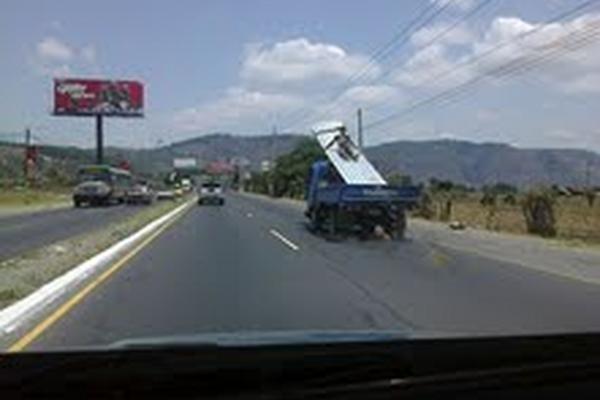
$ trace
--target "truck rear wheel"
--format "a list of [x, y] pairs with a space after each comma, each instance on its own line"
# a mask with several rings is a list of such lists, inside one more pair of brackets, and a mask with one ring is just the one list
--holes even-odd
[[308, 211], [308, 215], [310, 222], [310, 230], [313, 232], [318, 232], [322, 230], [323, 220], [323, 214], [321, 210], [317, 208], [314, 208]]
[[406, 212], [403, 210], [399, 210], [396, 218], [394, 230], [393, 234], [393, 238], [396, 240], [403, 240], [405, 237], [406, 232], [407, 222]]
[[328, 228], [328, 235], [331, 239], [335, 239], [338, 237], [339, 229], [339, 211], [338, 207], [331, 207], [328, 211], [328, 217], [329, 221]]

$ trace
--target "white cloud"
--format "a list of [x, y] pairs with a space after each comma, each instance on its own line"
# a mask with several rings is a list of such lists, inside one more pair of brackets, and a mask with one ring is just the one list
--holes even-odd
[[568, 81], [564, 82], [557, 82], [564, 92], [573, 94], [580, 93], [600, 93], [600, 74], [596, 73], [590, 73], [585, 75], [574, 77]]
[[46, 37], [40, 41], [37, 45], [37, 54], [40, 59], [47, 61], [60, 61], [64, 62], [69, 61], [73, 58], [74, 53], [73, 49], [66, 44], [59, 40], [53, 37]]
[[84, 47], [83, 47], [80, 52], [82, 59], [86, 62], [90, 64], [95, 64], [96, 60], [96, 51], [94, 46], [89, 45]]
[[[600, 92], [596, 71], [600, 68], [600, 46], [597, 41], [589, 46], [581, 46], [582, 41], [589, 41], [592, 35], [600, 36], [600, 14], [589, 14], [566, 22], [547, 24], [530, 24], [517, 18], [500, 18], [496, 19], [482, 41], [474, 46], [475, 54], [481, 54], [506, 41], [512, 41], [483, 62], [478, 65], [478, 74], [501, 75], [505, 74], [505, 66], [511, 65], [510, 70], [522, 70], [535, 69], [534, 73], [551, 87], [571, 93], [582, 92]], [[522, 36], [526, 31], [532, 33]]]
[[59, 64], [61, 65], [57, 65], [46, 67], [45, 74], [46, 75], [56, 77], [66, 77], [72, 74], [72, 70], [70, 66], [66, 64]]
[[30, 61], [35, 72], [43, 76], [62, 77], [70, 75], [75, 72], [79, 74], [83, 74], [97, 71], [97, 54], [94, 45], [87, 45], [80, 48], [73, 46], [62, 40], [50, 36], [44, 38], [37, 43], [35, 49], [35, 54]]
[[474, 6], [475, 2], [475, 0], [430, 0], [431, 3], [436, 3], [440, 7], [444, 6], [449, 3], [450, 3], [449, 7], [457, 9], [457, 10], [466, 11], [470, 9]]
[[[432, 45], [425, 49], [419, 51], [406, 62], [403, 67], [396, 72], [393, 76], [394, 82], [403, 86], [414, 88], [445, 88], [458, 85], [468, 80], [471, 76], [472, 72], [468, 69], [455, 69], [456, 61], [451, 59], [448, 54], [449, 52], [447, 47], [440, 45]], [[451, 75], [447, 74], [448, 71], [454, 71]]]
[[180, 111], [175, 114], [173, 121], [176, 129], [182, 131], [205, 131], [235, 128], [243, 132], [244, 129], [252, 131], [259, 123], [264, 127], [268, 126], [273, 122], [276, 115], [302, 106], [302, 99], [284, 94], [264, 93], [256, 91], [249, 91], [243, 88], [231, 88], [218, 100]]
[[480, 122], [489, 123], [496, 122], [499, 118], [501, 113], [497, 110], [491, 109], [480, 109], [478, 110], [477, 110], [475, 115], [475, 119]]
[[355, 103], [355, 104], [367, 106], [376, 105], [399, 98], [400, 96], [398, 89], [389, 85], [362, 85], [358, 86], [355, 86], [347, 90], [341, 97], [340, 101], [347, 101]]
[[[241, 78], [249, 85], [287, 86], [294, 85], [302, 86], [315, 82], [341, 82], [364, 68], [368, 62], [368, 58], [364, 56], [348, 54], [345, 50], [338, 46], [326, 43], [320, 43], [312, 42], [305, 38], [300, 38], [276, 43], [272, 46], [260, 45], [254, 45], [249, 47], [242, 65]], [[379, 66], [373, 66], [369, 71], [372, 77], [379, 72]]]
[[[537, 77], [553, 88], [570, 93], [581, 92], [600, 92], [597, 70], [600, 66], [600, 47], [598, 43], [579, 49], [580, 40], [589, 40], [590, 35], [600, 35], [600, 14], [589, 14], [563, 23], [534, 24], [515, 17], [498, 17], [493, 20], [487, 30], [478, 35], [466, 31], [462, 33], [458, 32], [430, 46], [419, 50], [400, 68], [393, 74], [394, 82], [405, 86], [417, 88], [431, 88], [450, 87], [478, 77], [500, 78], [508, 74], [524, 73], [533, 68]], [[417, 32], [412, 39], [416, 47], [435, 35], [431, 27], [429, 31]], [[455, 51], [452, 46], [458, 46], [463, 51]]]
[[[351, 54], [339, 46], [327, 43], [312, 42], [304, 38], [297, 38], [276, 43], [270, 46], [256, 44], [247, 46], [240, 73], [240, 81], [236, 87], [228, 90], [217, 100], [184, 110], [178, 111], [173, 119], [176, 130], [209, 132], [216, 130], [229, 129], [238, 132], [262, 132], [274, 123], [290, 124], [291, 114], [300, 113], [308, 120], [296, 126], [283, 126], [284, 129], [301, 129], [305, 123], [312, 124], [311, 119], [323, 117], [328, 118], [342, 115], [358, 105], [365, 107], [400, 98], [398, 89], [385, 84], [379, 85], [349, 86], [333, 103], [330, 96], [332, 91], [339, 91], [357, 71], [362, 71], [369, 58], [359, 54]], [[373, 76], [379, 73], [379, 66], [375, 64], [369, 73]]]
[[61, 31], [63, 28], [63, 24], [58, 20], [52, 20], [49, 25], [53, 30]]
[[443, 44], [455, 45], [468, 44], [474, 40], [474, 34], [466, 28], [459, 26], [449, 30], [449, 25], [445, 23], [442, 23], [428, 27], [422, 28], [411, 35], [411, 43], [416, 47], [421, 47], [426, 46], [433, 42]]

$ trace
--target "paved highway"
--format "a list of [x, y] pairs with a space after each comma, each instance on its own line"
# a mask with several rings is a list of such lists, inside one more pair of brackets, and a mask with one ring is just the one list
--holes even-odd
[[326, 241], [306, 231], [302, 211], [263, 200], [230, 194], [225, 207], [194, 207], [113, 275], [38, 337], [26, 350], [91, 345], [102, 345], [129, 338], [181, 335], [209, 332], [346, 329], [396, 329], [414, 333], [506, 334], [600, 330], [600, 286], [558, 277], [462, 251], [451, 250], [426, 240], [409, 239], [403, 242], [345, 240], [341, 242]]
[[42, 246], [99, 228], [110, 222], [116, 221], [137, 212], [140, 208], [123, 206], [111, 206], [113, 207], [90, 208], [69, 208], [37, 212], [28, 214], [0, 217], [0, 261], [17, 255], [22, 252]]

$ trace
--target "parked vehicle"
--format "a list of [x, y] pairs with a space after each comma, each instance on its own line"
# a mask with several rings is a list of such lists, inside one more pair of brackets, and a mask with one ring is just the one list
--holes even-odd
[[174, 191], [170, 189], [161, 189], [156, 192], [156, 199], [159, 200], [175, 200], [176, 196]]
[[223, 189], [221, 184], [217, 182], [204, 182], [200, 187], [198, 193], [199, 194], [198, 201], [199, 205], [209, 204], [218, 205], [225, 205], [225, 199], [223, 195]]
[[79, 207], [84, 204], [91, 205], [102, 205], [119, 204], [126, 201], [127, 193], [132, 184], [132, 177], [129, 171], [105, 165], [87, 165], [79, 168], [78, 175], [79, 184], [74, 188], [73, 195], [73, 202], [75, 207]]
[[156, 194], [149, 184], [145, 182], [136, 182], [127, 193], [127, 200], [126, 200], [128, 204], [144, 204], [148, 205], [153, 203], [156, 197]]

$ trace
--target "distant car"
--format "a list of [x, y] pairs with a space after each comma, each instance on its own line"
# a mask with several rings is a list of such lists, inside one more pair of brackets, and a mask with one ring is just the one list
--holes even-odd
[[225, 201], [223, 194], [223, 190], [221, 184], [217, 182], [206, 182], [201, 185], [198, 192], [198, 204], [201, 205], [207, 204], [220, 205], [224, 205]]
[[156, 192], [156, 199], [159, 200], [175, 200], [176, 196], [173, 190], [165, 189]]
[[128, 190], [126, 197], [126, 202], [129, 204], [145, 204], [147, 205], [152, 204], [155, 199], [156, 195], [155, 193], [149, 185], [141, 183], [136, 183], [138, 184], [134, 184], [132, 188]]
[[184, 194], [184, 192], [183, 188], [179, 187], [173, 190], [175, 197], [179, 198], [183, 196]]

